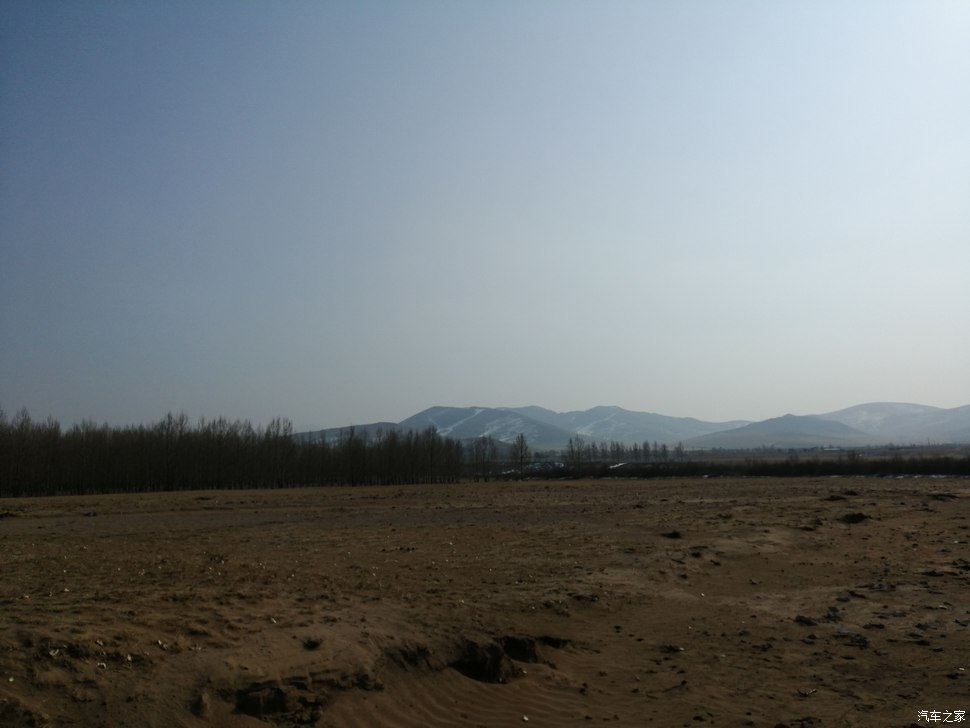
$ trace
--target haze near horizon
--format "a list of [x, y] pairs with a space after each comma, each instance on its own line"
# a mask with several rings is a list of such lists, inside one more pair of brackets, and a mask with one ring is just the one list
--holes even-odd
[[0, 18], [0, 406], [70, 423], [86, 419], [121, 424], [155, 421], [169, 411], [265, 421], [282, 414], [299, 430], [403, 419], [432, 405], [520, 406], [534, 404], [562, 412], [602, 405], [717, 421], [827, 412], [870, 401], [911, 402], [949, 408], [970, 403], [970, 46], [970, 5], [961, 2], [679, 3], [202, 2], [78, 3], [2, 0]]

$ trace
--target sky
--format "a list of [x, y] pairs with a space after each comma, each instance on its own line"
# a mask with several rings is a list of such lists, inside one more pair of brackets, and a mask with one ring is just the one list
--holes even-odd
[[950, 408], [970, 401], [970, 2], [909, 0], [478, 1], [0, 0], [0, 407], [62, 422], [151, 423], [170, 412], [262, 422], [283, 415], [299, 430], [404, 419], [430, 406], [543, 406], [560, 412], [604, 405], [717, 421], [827, 412], [870, 401], [912, 402]]

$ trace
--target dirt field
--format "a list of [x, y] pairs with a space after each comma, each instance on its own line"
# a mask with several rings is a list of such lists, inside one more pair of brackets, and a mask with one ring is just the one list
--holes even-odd
[[0, 501], [0, 726], [492, 726], [647, 725], [670, 726], [928, 726], [917, 711], [940, 711], [938, 722], [970, 705], [970, 479], [836, 479], [613, 481], [183, 493]]

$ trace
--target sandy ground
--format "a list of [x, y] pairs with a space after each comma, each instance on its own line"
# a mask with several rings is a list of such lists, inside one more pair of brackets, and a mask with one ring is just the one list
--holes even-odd
[[0, 726], [502, 726], [637, 725], [680, 726], [928, 726], [917, 711], [970, 710], [970, 479], [818, 479], [611, 481], [181, 493], [0, 501]]

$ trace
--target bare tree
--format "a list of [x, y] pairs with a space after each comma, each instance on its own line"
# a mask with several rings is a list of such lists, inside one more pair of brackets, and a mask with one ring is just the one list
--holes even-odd
[[530, 451], [525, 433], [520, 433], [513, 442], [511, 450], [511, 459], [521, 477], [524, 471], [526, 465], [530, 458]]
[[473, 441], [471, 450], [472, 454], [473, 470], [473, 476], [476, 481], [482, 479], [487, 483], [491, 475], [493, 466], [497, 456], [497, 447], [493, 438], [484, 435], [477, 438]]

